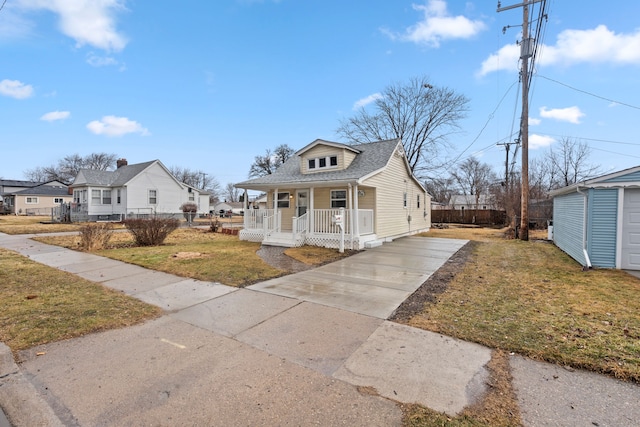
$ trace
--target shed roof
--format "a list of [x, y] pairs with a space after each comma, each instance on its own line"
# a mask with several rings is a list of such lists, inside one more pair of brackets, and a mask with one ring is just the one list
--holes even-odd
[[587, 180], [551, 191], [550, 194], [553, 197], [562, 195], [572, 193], [584, 188], [619, 188], [623, 187], [628, 188], [636, 188], [640, 187], [640, 166], [633, 167], [614, 172], [609, 173]]

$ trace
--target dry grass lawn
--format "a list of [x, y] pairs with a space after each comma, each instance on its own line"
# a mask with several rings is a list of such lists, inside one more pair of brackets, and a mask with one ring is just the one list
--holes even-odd
[[46, 216], [32, 216], [10, 215], [2, 215], [0, 218], [0, 232], [13, 235], [22, 234], [54, 233], [59, 232], [78, 231], [79, 227], [79, 224], [51, 224], [51, 218]]
[[12, 251], [0, 249], [0, 299], [2, 306], [0, 313], [0, 341], [8, 345], [14, 353], [33, 346], [84, 335], [88, 333], [132, 325], [159, 315], [161, 310], [138, 300], [76, 276], [32, 261]]
[[640, 280], [624, 272], [616, 270], [600, 270], [582, 271], [582, 267], [552, 244], [538, 239], [546, 238], [546, 231], [532, 231], [528, 242], [505, 238], [505, 230], [454, 226], [447, 229], [433, 229], [424, 236], [469, 239], [477, 242], [471, 259], [453, 279], [435, 303], [426, 303], [423, 310], [408, 321], [410, 325], [485, 345], [496, 350], [490, 367], [492, 387], [483, 401], [465, 411], [458, 417], [448, 417], [418, 406], [405, 407], [405, 424], [411, 426], [505, 426], [520, 425], [516, 396], [511, 386], [507, 353], [513, 352], [536, 359], [610, 375], [622, 379], [640, 383]]
[[[169, 234], [163, 245], [143, 248], [136, 247], [130, 232], [115, 232], [109, 243], [109, 248], [93, 252], [98, 255], [130, 263], [151, 269], [200, 280], [217, 282], [232, 286], [243, 287], [259, 281], [280, 276], [288, 272], [267, 265], [256, 253], [261, 244], [237, 240], [237, 236], [227, 235], [196, 228], [180, 228]], [[37, 238], [39, 241], [75, 249], [79, 248], [80, 236], [49, 236]]]

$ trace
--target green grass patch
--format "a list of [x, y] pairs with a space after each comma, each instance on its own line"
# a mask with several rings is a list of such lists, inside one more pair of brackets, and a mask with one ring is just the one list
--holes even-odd
[[98, 331], [129, 326], [160, 315], [160, 309], [123, 294], [65, 272], [39, 264], [11, 251], [0, 249], [0, 299], [2, 306], [0, 313], [0, 342], [4, 342], [15, 352], [38, 345], [75, 337]]

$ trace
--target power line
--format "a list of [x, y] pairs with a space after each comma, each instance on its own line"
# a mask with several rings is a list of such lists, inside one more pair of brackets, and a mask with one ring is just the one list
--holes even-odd
[[7, 1], [8, 0], [4, 0], [2, 4], [1, 6], [0, 4], [0, 11], [3, 9]]
[[599, 142], [603, 142], [615, 144], [627, 145], [636, 146], [640, 146], [640, 143], [624, 142], [620, 141], [616, 141], [603, 139], [589, 138], [577, 136], [571, 136], [554, 134], [543, 132], [546, 134], [544, 135], [559, 137], [563, 138], [567, 137], [568, 138], [572, 138], [581, 140]]
[[518, 82], [514, 81], [511, 85], [506, 91], [494, 109], [489, 115], [485, 123], [477, 135], [467, 147], [459, 153], [457, 157], [451, 163], [456, 163], [465, 152], [475, 144], [482, 134], [488, 125], [490, 121], [494, 118], [496, 112], [508, 94], [511, 90]]
[[551, 78], [542, 75], [536, 74], [536, 76], [547, 80], [566, 87], [579, 92], [610, 102], [625, 106], [631, 108], [640, 110], [640, 107], [636, 106], [626, 103], [618, 101], [605, 97], [583, 90], [574, 87]]

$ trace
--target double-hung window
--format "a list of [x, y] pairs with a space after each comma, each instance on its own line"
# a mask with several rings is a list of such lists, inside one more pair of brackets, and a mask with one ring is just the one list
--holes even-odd
[[347, 191], [345, 190], [331, 190], [331, 208], [346, 208], [347, 206]]
[[39, 200], [38, 201], [38, 197], [26, 197], [25, 202], [27, 204], [38, 204]]
[[110, 205], [111, 203], [111, 190], [102, 190], [102, 204], [105, 205]]
[[280, 208], [289, 208], [290, 206], [290, 193], [288, 192], [278, 192], [277, 195], [277, 207]]
[[93, 205], [97, 205], [101, 204], [101, 190], [97, 189], [92, 189], [91, 192], [91, 204]]
[[148, 190], [148, 203], [151, 205], [156, 205], [157, 203], [157, 190]]

